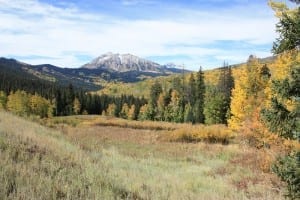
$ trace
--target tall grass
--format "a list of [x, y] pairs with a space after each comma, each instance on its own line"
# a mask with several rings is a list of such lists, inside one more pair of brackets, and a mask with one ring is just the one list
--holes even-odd
[[201, 125], [186, 125], [182, 127], [173, 131], [167, 133], [162, 137], [165, 139], [170, 141], [189, 142], [198, 142], [202, 141], [212, 143], [218, 143], [227, 144], [231, 141], [230, 140], [234, 138], [234, 134], [227, 127], [223, 125], [213, 125], [209, 126]]
[[[175, 199], [268, 199], [281, 199], [280, 193], [273, 190], [274, 186], [264, 178], [257, 180], [258, 174], [250, 168], [241, 166], [239, 164], [231, 165], [232, 157], [239, 153], [240, 149], [237, 145], [205, 145], [206, 150], [202, 148], [202, 144], [195, 145], [194, 154], [183, 156], [177, 154], [173, 156], [163, 158], [152, 155], [146, 156], [131, 156], [120, 153], [121, 147], [116, 144], [106, 148], [92, 148], [87, 151], [81, 148], [76, 140], [69, 140], [68, 136], [56, 131], [14, 116], [8, 113], [0, 112], [0, 199]], [[191, 147], [187, 143], [183, 146], [177, 143], [172, 144], [160, 143], [175, 149], [179, 152]], [[82, 131], [82, 135], [88, 134], [84, 132], [86, 126], [75, 127]], [[90, 137], [91, 141], [99, 139], [96, 137]], [[221, 149], [216, 154], [214, 149]]]

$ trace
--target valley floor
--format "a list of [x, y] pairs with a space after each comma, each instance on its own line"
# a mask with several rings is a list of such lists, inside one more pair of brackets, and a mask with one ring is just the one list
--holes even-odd
[[89, 116], [60, 118], [61, 123], [57, 123], [57, 119], [45, 122], [48, 127], [39, 124], [13, 115], [5, 112], [0, 112], [0, 199], [173, 199], [204, 199], [208, 200], [229, 199], [282, 199], [283, 187], [276, 176], [267, 171], [264, 172], [262, 164], [264, 159], [259, 151], [239, 144], [222, 145], [218, 144], [168, 142], [160, 138], [165, 134], [165, 130], [136, 129], [113, 126], [106, 126], [88, 122], [97, 116]]

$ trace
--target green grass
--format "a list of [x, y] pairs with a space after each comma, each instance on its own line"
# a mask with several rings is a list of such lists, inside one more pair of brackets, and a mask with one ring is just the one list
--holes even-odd
[[91, 125], [71, 124], [61, 131], [48, 128], [4, 112], [0, 112], [0, 199], [176, 199], [282, 199], [280, 183], [273, 175], [265, 173], [255, 168], [256, 161], [245, 167], [239, 159], [256, 160], [245, 156], [254, 157], [258, 155], [256, 151], [241, 147], [235, 143], [227, 145], [199, 143], [195, 144], [179, 143], [172, 143], [159, 140], [159, 136], [164, 131], [130, 129], [126, 128]]

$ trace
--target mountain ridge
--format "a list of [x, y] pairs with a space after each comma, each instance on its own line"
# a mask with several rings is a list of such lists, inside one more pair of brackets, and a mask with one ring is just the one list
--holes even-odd
[[[46, 80], [57, 84], [67, 86], [65, 85], [71, 84], [76, 87], [81, 88], [85, 90], [89, 90], [93, 91], [101, 89], [104, 84], [110, 82], [117, 82], [130, 83], [137, 82], [143, 80], [160, 76], [167, 76], [173, 74], [177, 74], [182, 72], [182, 70], [174, 68], [168, 68], [160, 65], [151, 61], [148, 61], [129, 54], [128, 53], [129, 57], [134, 58], [132, 62], [130, 61], [125, 61], [128, 63], [127, 70], [115, 69], [111, 67], [102, 68], [100, 67], [91, 69], [82, 67], [80, 68], [64, 68], [49, 64], [45, 64], [33, 65], [16, 60], [17, 59], [0, 57], [0, 73], [4, 73], [8, 70], [13, 70], [17, 73], [21, 73], [25, 77], [32, 79], [33, 78], [42, 80]], [[134, 64], [133, 67], [128, 64], [137, 62], [140, 66]], [[149, 63], [145, 66], [141, 66], [144, 63]]]
[[172, 67], [169, 67], [169, 65], [161, 65], [155, 62], [130, 54], [129, 53], [123, 54], [108, 52], [97, 57], [90, 62], [83, 65], [81, 68], [94, 69], [105, 69], [113, 71], [122, 72], [136, 71], [140, 72], [159, 73], [164, 73], [168, 74], [177, 73], [177, 69], [173, 63]]

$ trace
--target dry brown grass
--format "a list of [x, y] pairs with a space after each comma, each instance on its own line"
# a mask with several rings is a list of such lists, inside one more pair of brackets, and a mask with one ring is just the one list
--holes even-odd
[[89, 125], [108, 126], [113, 126], [125, 128], [141, 129], [156, 130], [174, 130], [178, 128], [182, 127], [182, 124], [165, 122], [149, 121], [136, 121], [123, 119], [119, 118], [104, 116], [98, 116], [93, 119], [94, 120], [86, 121], [82, 124]]
[[191, 142], [200, 142], [202, 141], [212, 143], [218, 143], [227, 144], [231, 141], [230, 140], [234, 138], [234, 134], [227, 127], [223, 125], [213, 125], [209, 126], [199, 125], [191, 125], [187, 124], [180, 128], [170, 132], [164, 135], [163, 138], [170, 141]]
[[[62, 118], [54, 126], [56, 130], [46, 128], [35, 123], [29, 122], [9, 114], [0, 113], [0, 167], [5, 170], [0, 171], [0, 186], [5, 188], [4, 192], [9, 192], [9, 199], [96, 199], [221, 199], [282, 199], [280, 182], [271, 174], [262, 170], [257, 161], [261, 159], [263, 155], [258, 154], [259, 150], [231, 143], [227, 145], [206, 143], [169, 142], [161, 139], [161, 135], [166, 134], [166, 130], [159, 131], [145, 129], [123, 128], [115, 126], [102, 126], [92, 123], [85, 123], [98, 117], [76, 116], [79, 121], [74, 127], [72, 123], [64, 124], [64, 120], [72, 121], [72, 117]], [[17, 177], [13, 176], [17, 173]]]

